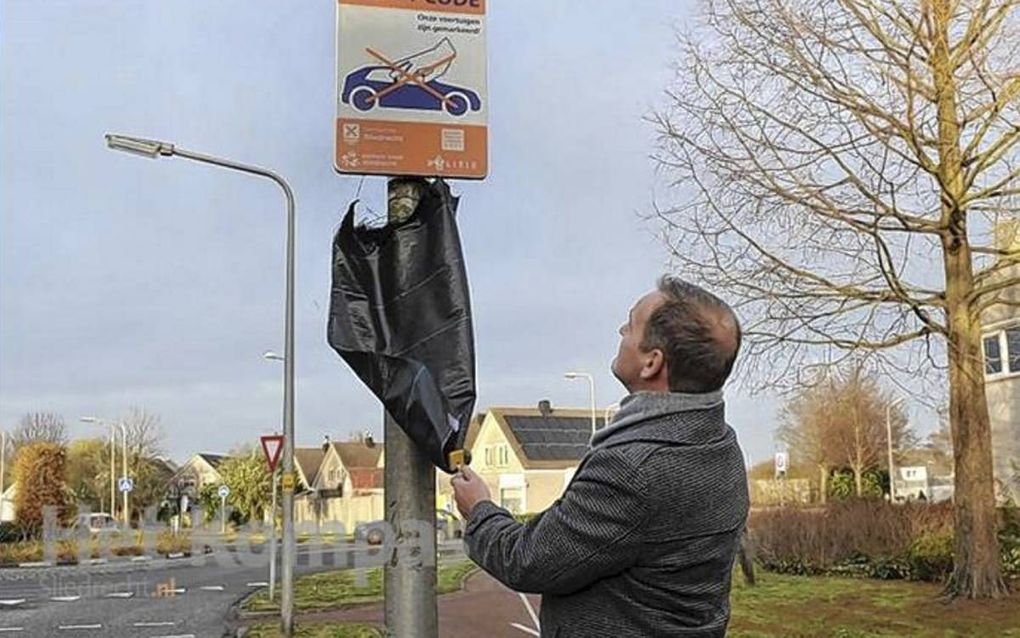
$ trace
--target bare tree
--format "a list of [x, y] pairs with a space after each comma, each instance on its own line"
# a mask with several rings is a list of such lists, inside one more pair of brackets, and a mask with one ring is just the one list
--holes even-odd
[[880, 388], [876, 379], [856, 370], [847, 375], [831, 374], [823, 380], [806, 386], [797, 392], [781, 409], [777, 437], [788, 445], [794, 458], [817, 467], [822, 503], [826, 500], [828, 475], [834, 467], [849, 467], [854, 475], [856, 496], [863, 496], [863, 479], [865, 470], [885, 467], [889, 442], [885, 419], [887, 407], [889, 411], [893, 450], [898, 454], [914, 445], [914, 438], [902, 408], [892, 405], [892, 396]]
[[119, 421], [125, 427], [129, 455], [131, 459], [152, 458], [162, 453], [162, 445], [164, 434], [160, 417], [141, 408], [132, 406], [128, 411]]
[[62, 416], [47, 412], [36, 412], [23, 415], [18, 425], [11, 434], [11, 441], [12, 449], [16, 457], [18, 450], [28, 444], [44, 442], [64, 446], [67, 442], [66, 426]]
[[869, 363], [901, 383], [925, 381], [925, 392], [938, 391], [948, 377], [950, 418], [955, 455], [955, 563], [947, 594], [995, 598], [1005, 593], [996, 535], [989, 415], [985, 395], [980, 335], [983, 312], [1020, 303], [1004, 292], [1020, 284], [1020, 246], [994, 242], [994, 227], [1003, 220], [1017, 219], [1020, 176], [1015, 147], [1020, 138], [1020, 57], [1017, 53], [1017, 0], [705, 0], [704, 31], [681, 38], [682, 60], [668, 107], [656, 117], [662, 137], [658, 158], [673, 184], [677, 205], [656, 208], [665, 225], [665, 238], [679, 268], [736, 299], [747, 324], [746, 378], [761, 386], [797, 386], [815, 367], [866, 354]]
[[839, 454], [835, 447], [833, 420], [835, 413], [829, 400], [831, 396], [829, 390], [830, 382], [806, 387], [800, 390], [780, 408], [777, 438], [788, 446], [793, 460], [812, 465], [819, 474], [819, 498], [821, 503], [827, 503], [828, 478], [832, 468], [836, 465]]

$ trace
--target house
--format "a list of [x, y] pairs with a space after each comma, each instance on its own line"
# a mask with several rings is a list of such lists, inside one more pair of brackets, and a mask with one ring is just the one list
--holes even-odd
[[189, 502], [195, 503], [203, 487], [210, 484], [219, 485], [224, 481], [218, 470], [219, 466], [229, 457], [221, 454], [197, 453], [173, 473], [168, 482], [167, 500], [180, 505], [180, 499], [186, 496]]
[[[488, 485], [495, 503], [516, 514], [543, 512], [560, 497], [572, 478], [580, 461], [588, 450], [592, 431], [591, 409], [554, 408], [545, 400], [537, 408], [509, 407], [494, 407], [475, 417], [470, 424], [465, 443], [472, 456], [471, 467]], [[448, 477], [437, 477], [437, 507], [454, 511], [453, 499]], [[605, 424], [604, 414], [596, 416], [596, 429]]]
[[12, 482], [0, 495], [0, 522], [11, 522], [15, 520], [15, 500], [17, 493], [17, 482]]
[[[982, 315], [983, 347], [985, 370], [985, 385], [991, 423], [993, 464], [997, 495], [1002, 499], [1009, 497], [1020, 503], [1020, 286], [1011, 286], [998, 294], [1005, 303], [991, 307]], [[998, 247], [1003, 250], [1020, 251], [1020, 220], [1000, 224], [997, 228]], [[996, 280], [1004, 281], [1006, 277], [1020, 277], [1020, 264], [1012, 264], [995, 275]]]
[[[357, 523], [382, 519], [384, 515], [383, 486], [384, 445], [376, 442], [369, 436], [346, 442], [332, 442], [328, 440], [319, 448], [306, 449], [302, 466], [306, 468], [301, 476], [307, 488], [295, 496], [295, 517], [298, 522], [342, 522], [349, 532]], [[313, 464], [316, 468], [313, 473], [310, 469]]]

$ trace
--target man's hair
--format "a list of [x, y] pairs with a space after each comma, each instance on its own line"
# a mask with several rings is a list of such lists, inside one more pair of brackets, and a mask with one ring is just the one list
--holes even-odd
[[645, 351], [659, 349], [664, 353], [668, 374], [669, 389], [673, 392], [706, 393], [721, 389], [732, 370], [741, 342], [741, 329], [735, 313], [725, 302], [706, 290], [673, 276], [665, 275], [658, 280], [658, 289], [666, 298], [652, 313], [646, 325], [641, 347]]

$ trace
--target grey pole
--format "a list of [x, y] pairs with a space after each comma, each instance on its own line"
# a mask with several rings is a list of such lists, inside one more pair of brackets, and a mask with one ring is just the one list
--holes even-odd
[[294, 509], [294, 362], [295, 228], [296, 224], [295, 203], [293, 193], [289, 185], [280, 175], [268, 170], [178, 148], [166, 142], [109, 134], [105, 137], [108, 145], [112, 149], [154, 158], [158, 156], [178, 156], [271, 179], [284, 191], [287, 207], [285, 327], [284, 435], [282, 492], [283, 522], [281, 624], [282, 633], [288, 638], [293, 635], [293, 567], [296, 557], [296, 548], [293, 517]]
[[276, 486], [276, 481], [277, 473], [275, 467], [271, 477], [271, 489], [272, 493], [271, 506], [271, 527], [270, 538], [269, 559], [270, 563], [269, 568], [269, 581], [268, 590], [269, 600], [273, 602], [275, 593], [276, 565], [277, 560], [275, 516], [277, 507]]
[[[412, 558], [409, 551], [394, 550], [392, 558], [384, 566], [384, 612], [387, 635], [402, 638], [435, 638], [438, 634], [438, 616], [436, 595], [435, 524], [435, 469], [431, 462], [414, 444], [384, 408], [385, 468], [385, 516], [394, 533], [394, 538], [398, 547], [406, 543], [408, 547], [421, 548], [422, 555]], [[388, 183], [388, 218], [391, 223], [398, 223], [407, 219], [413, 212], [421, 198], [424, 181], [419, 178], [392, 178]], [[416, 537], [419, 529], [431, 535], [431, 543]], [[405, 529], [404, 522], [417, 523], [417, 528]]]

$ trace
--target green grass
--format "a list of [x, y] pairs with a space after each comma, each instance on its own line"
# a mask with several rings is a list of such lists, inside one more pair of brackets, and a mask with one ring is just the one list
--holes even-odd
[[936, 584], [833, 577], [811, 577], [774, 574], [757, 570], [758, 585], [754, 588], [745, 586], [739, 573], [735, 573], [731, 600], [732, 614], [728, 635], [735, 638], [808, 637], [858, 638], [868, 636], [914, 636], [928, 638], [971, 637], [1020, 638], [1020, 601], [1017, 596], [997, 601], [959, 601], [945, 603], [938, 599], [940, 587]]
[[[326, 572], [299, 577], [295, 582], [294, 604], [297, 611], [319, 611], [381, 600], [383, 595], [382, 568], [375, 568], [364, 571], [360, 579], [350, 570]], [[437, 593], [448, 593], [460, 589], [465, 578], [477, 568], [468, 559], [439, 565], [437, 577]], [[263, 591], [248, 599], [244, 606], [245, 611], [275, 611], [279, 609], [278, 596], [276, 601], [270, 602]]]
[[[380, 629], [374, 626], [362, 624], [334, 625], [323, 624], [313, 625], [304, 625], [298, 624], [294, 634], [295, 638], [383, 638], [384, 634]], [[251, 627], [246, 637], [250, 638], [280, 638], [282, 634], [276, 624], [264, 624]]]

